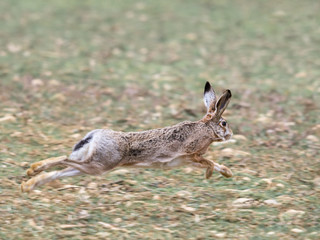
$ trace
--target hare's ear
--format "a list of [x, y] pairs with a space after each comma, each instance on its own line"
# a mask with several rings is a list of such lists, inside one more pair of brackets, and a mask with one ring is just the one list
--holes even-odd
[[231, 99], [232, 95], [230, 90], [226, 90], [221, 96], [218, 100], [215, 106], [216, 111], [215, 112], [215, 116], [220, 117], [221, 117], [223, 113], [227, 107]]
[[210, 112], [215, 110], [216, 99], [216, 95], [214, 91], [209, 82], [206, 82], [206, 84], [204, 90], [204, 103], [207, 109], [207, 112]]

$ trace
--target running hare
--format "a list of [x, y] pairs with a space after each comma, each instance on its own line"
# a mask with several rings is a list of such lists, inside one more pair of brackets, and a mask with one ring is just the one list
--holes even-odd
[[[226, 90], [217, 101], [216, 95], [209, 82], [207, 82], [204, 91], [204, 102], [207, 109], [207, 113], [201, 120], [194, 122], [187, 121], [179, 123], [176, 125], [163, 128], [139, 132], [119, 132], [107, 129], [97, 129], [90, 132], [80, 141], [75, 145], [72, 152], [69, 157], [65, 156], [47, 159], [33, 164], [27, 171], [27, 176], [36, 176], [21, 184], [21, 191], [28, 192], [36, 187], [49, 182], [55, 179], [83, 174], [98, 175], [111, 170], [117, 167], [138, 167], [168, 169], [185, 165], [189, 165], [200, 168], [206, 168], [206, 178], [210, 178], [214, 170], [219, 172], [226, 177], [232, 177], [232, 172], [226, 167], [206, 159], [202, 156], [207, 150], [210, 144], [213, 142], [225, 141], [231, 138], [232, 132], [227, 122], [221, 116], [229, 104], [232, 95], [230, 90]], [[40, 172], [57, 165], [62, 165], [67, 167], [63, 170], [50, 172], [39, 174]]]

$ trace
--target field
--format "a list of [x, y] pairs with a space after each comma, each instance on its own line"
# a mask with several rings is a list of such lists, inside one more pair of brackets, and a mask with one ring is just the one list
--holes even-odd
[[[0, 232], [0, 239], [271, 239], [320, 239], [320, 110], [320, 3], [312, 0], [254, 1], [165, 0], [161, 1], [78, 1], [2, 0], [0, 4]], [[233, 97], [224, 116], [233, 128], [234, 136], [228, 143], [211, 145], [206, 157], [232, 168], [234, 178], [227, 179], [215, 172], [210, 180], [206, 180], [203, 171], [187, 167], [168, 171], [136, 169], [118, 169], [102, 176], [81, 176], [63, 179], [41, 187], [28, 194], [19, 192], [20, 183], [28, 179], [25, 172], [31, 163], [51, 157], [69, 154], [73, 145], [90, 130], [97, 128], [110, 128], [123, 131], [137, 131], [167, 126], [184, 120], [197, 121], [205, 114], [202, 98], [205, 81], [210, 81], [219, 94], [226, 88], [231, 89]]]

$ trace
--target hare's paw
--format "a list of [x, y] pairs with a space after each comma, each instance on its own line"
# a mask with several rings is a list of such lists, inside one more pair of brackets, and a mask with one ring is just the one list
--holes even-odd
[[21, 184], [20, 188], [21, 190], [21, 192], [29, 192], [33, 189], [35, 185], [35, 181], [34, 178], [32, 178], [26, 182], [23, 181]]
[[42, 171], [41, 168], [43, 165], [42, 161], [34, 163], [33, 163], [29, 169], [26, 171], [28, 172], [26, 172], [29, 177], [35, 176], [36, 175]]
[[233, 175], [232, 171], [228, 168], [222, 165], [221, 168], [221, 169], [220, 173], [225, 177], [229, 178], [233, 176]]

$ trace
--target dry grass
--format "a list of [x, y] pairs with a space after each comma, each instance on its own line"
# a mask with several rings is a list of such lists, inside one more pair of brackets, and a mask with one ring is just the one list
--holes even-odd
[[[147, 2], [121, 1], [58, 1], [46, 2], [34, 1], [0, 1], [0, 177], [0, 239], [136, 239], [213, 239], [319, 239], [320, 144], [319, 105], [320, 82], [319, 59], [320, 27], [319, 4], [315, 1], [221, 1], [155, 1]], [[236, 134], [234, 141], [224, 145], [212, 146], [207, 156], [231, 168], [236, 175], [231, 179], [226, 179], [215, 173], [211, 180], [205, 180], [203, 172], [186, 168], [169, 171], [149, 170], [120, 170], [100, 177], [84, 176], [66, 179], [41, 188], [28, 195], [19, 192], [19, 184], [26, 179], [25, 171], [30, 163], [54, 156], [69, 154], [72, 146], [89, 130], [103, 127], [126, 131], [135, 131], [165, 126], [184, 120], [197, 120], [203, 116], [202, 87], [208, 79], [219, 92], [228, 87], [233, 91], [233, 99], [225, 115]]]

